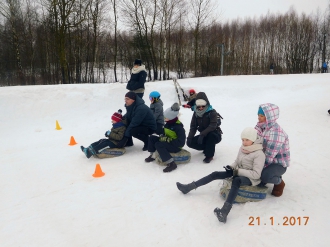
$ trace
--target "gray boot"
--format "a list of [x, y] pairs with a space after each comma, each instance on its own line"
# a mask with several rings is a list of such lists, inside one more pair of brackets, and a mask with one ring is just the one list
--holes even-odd
[[214, 209], [214, 213], [217, 217], [220, 222], [226, 223], [227, 217], [227, 216], [229, 213], [232, 207], [232, 204], [231, 204], [227, 202], [226, 201], [221, 209], [217, 208]]
[[196, 184], [194, 183], [196, 182], [193, 182], [189, 184], [185, 185], [178, 182], [176, 184], [178, 189], [184, 194], [186, 194], [192, 190], [197, 188]]

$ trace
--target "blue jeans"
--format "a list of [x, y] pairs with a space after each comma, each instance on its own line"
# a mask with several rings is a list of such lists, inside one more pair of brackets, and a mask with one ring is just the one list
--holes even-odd
[[265, 184], [269, 183], [274, 184], [276, 185], [281, 183], [282, 179], [282, 175], [286, 172], [287, 168], [279, 164], [275, 164], [273, 163], [262, 170], [261, 179], [261, 181]]
[[[233, 204], [234, 201], [238, 193], [239, 187], [241, 186], [250, 185], [252, 184], [249, 178], [240, 176], [237, 176], [233, 178], [232, 185], [228, 196], [226, 200], [227, 203]], [[209, 183], [214, 180], [223, 179], [230, 177], [225, 171], [221, 172], [214, 172], [205, 177], [204, 177], [199, 180], [195, 182], [197, 188], [198, 187], [199, 187]]]

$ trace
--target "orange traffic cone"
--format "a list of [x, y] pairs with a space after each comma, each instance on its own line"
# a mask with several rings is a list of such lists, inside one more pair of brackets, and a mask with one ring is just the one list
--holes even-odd
[[73, 136], [71, 136], [70, 141], [70, 143], [68, 145], [72, 146], [77, 144]]
[[56, 121], [56, 130], [61, 130], [62, 129], [59, 124], [57, 120]]
[[105, 174], [102, 170], [99, 164], [96, 164], [95, 171], [93, 175], [91, 176], [98, 178], [96, 177], [101, 177], [105, 175]]

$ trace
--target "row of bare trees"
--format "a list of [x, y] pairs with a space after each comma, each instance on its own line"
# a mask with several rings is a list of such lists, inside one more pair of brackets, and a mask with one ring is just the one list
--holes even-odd
[[221, 44], [225, 46], [224, 75], [259, 74], [268, 73], [270, 64], [275, 64], [275, 73], [308, 73], [319, 72], [322, 62], [330, 59], [330, 18], [329, 10], [311, 15], [297, 14], [293, 8], [284, 14], [269, 14], [253, 19], [237, 19], [232, 21], [222, 22], [216, 16], [216, 0], [40, 0], [1, 0], [0, 5], [0, 85], [23, 85], [71, 83], [94, 83], [125, 82], [129, 76], [129, 71], [135, 58], [141, 58], [149, 71], [149, 80], [165, 80], [175, 75], [179, 78], [190, 76], [211, 76], [220, 74], [221, 58]]

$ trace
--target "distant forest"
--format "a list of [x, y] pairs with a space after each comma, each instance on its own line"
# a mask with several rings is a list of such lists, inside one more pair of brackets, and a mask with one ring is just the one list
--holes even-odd
[[274, 63], [274, 74], [301, 73], [319, 73], [323, 61], [328, 62], [330, 57], [330, 14], [329, 7], [312, 15], [298, 14], [294, 9], [290, 9], [284, 14], [275, 14], [269, 13], [257, 18], [237, 19], [225, 22], [221, 21], [221, 13], [215, 12], [218, 0], [0, 0], [0, 86], [88, 83], [113, 83], [119, 81], [120, 68], [132, 68], [135, 58], [141, 58], [148, 71], [148, 81], [167, 80], [174, 72], [179, 79], [189, 76], [199, 77], [220, 75], [223, 50], [223, 75], [250, 75], [269, 74], [270, 63]]

